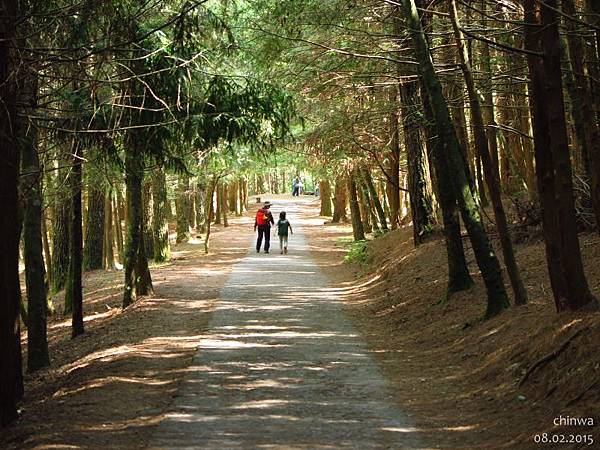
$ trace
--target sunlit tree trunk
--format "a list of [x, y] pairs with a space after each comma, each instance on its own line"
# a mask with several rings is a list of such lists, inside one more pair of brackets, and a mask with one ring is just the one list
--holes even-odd
[[211, 224], [213, 220], [214, 208], [213, 196], [217, 187], [218, 179], [214, 176], [210, 183], [207, 191], [205, 208], [204, 208], [206, 216], [206, 231], [204, 245], [205, 249], [205, 253], [209, 254], [210, 244]]
[[224, 228], [229, 226], [228, 221], [228, 194], [227, 196], [228, 184], [224, 182], [220, 186], [220, 192], [219, 190], [221, 201], [221, 210]]
[[163, 169], [159, 168], [154, 173], [152, 181], [153, 195], [153, 212], [152, 216], [153, 222], [153, 235], [154, 243], [153, 247], [154, 253], [154, 261], [161, 262], [167, 261], [170, 257], [169, 227], [167, 219], [167, 191], [165, 174]]
[[122, 221], [121, 210], [119, 206], [119, 194], [117, 190], [117, 194], [114, 203], [113, 212], [114, 216], [115, 232], [115, 236], [117, 245], [118, 255], [118, 259], [119, 263], [124, 264], [124, 239], [123, 234]]
[[347, 220], [347, 213], [346, 207], [348, 199], [347, 198], [347, 183], [342, 176], [338, 176], [336, 180], [335, 186], [334, 197], [334, 208], [332, 220], [333, 223], [346, 222]]
[[205, 211], [206, 199], [206, 182], [198, 176], [196, 183], [197, 183], [196, 196], [196, 222], [197, 232], [202, 233], [206, 233], [206, 215]]
[[43, 248], [45, 264], [46, 276], [46, 284], [50, 287], [51, 283], [52, 265], [51, 258], [50, 244], [46, 222], [46, 218], [42, 207], [41, 231], [42, 235]]
[[113, 270], [116, 268], [114, 250], [114, 234], [113, 221], [112, 198], [112, 193], [108, 193], [105, 197], [104, 210], [104, 215], [105, 219], [104, 226], [104, 234], [103, 238], [104, 244], [104, 249], [103, 268], [107, 270]]
[[320, 213], [321, 216], [332, 216], [331, 188], [330, 181], [325, 179], [319, 182], [320, 198], [321, 202]]
[[188, 194], [189, 188], [189, 179], [187, 175], [180, 175], [178, 179], [178, 188], [176, 208], [177, 210], [177, 226], [176, 233], [177, 231], [176, 241], [177, 243], [188, 242], [190, 238], [189, 223], [189, 198]]
[[140, 236], [141, 236], [138, 252], [135, 265], [135, 283], [136, 295], [152, 295], [154, 292], [146, 251], [145, 241], [147, 234], [145, 231], [144, 226], [145, 222], [142, 217], [142, 224]]
[[153, 204], [152, 189], [153, 183], [151, 177], [145, 177], [143, 184], [143, 226], [145, 253], [149, 258], [153, 258], [154, 254], [154, 248], [153, 215]]

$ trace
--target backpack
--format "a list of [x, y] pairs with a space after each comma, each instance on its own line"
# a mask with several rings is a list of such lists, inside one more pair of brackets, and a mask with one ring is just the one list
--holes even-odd
[[257, 225], [265, 225], [269, 223], [270, 222], [269, 211], [264, 208], [259, 210], [258, 211], [256, 215], [256, 221]]

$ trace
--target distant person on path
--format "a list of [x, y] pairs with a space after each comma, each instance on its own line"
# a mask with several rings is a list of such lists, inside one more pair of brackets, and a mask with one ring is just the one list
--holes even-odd
[[270, 209], [271, 203], [267, 200], [263, 205], [263, 207], [257, 211], [255, 219], [254, 231], [258, 230], [258, 236], [256, 246], [257, 253], [259, 254], [261, 247], [264, 236], [264, 252], [269, 254], [270, 242], [271, 225], [275, 223]]
[[286, 212], [282, 211], [279, 216], [279, 219], [277, 223], [278, 232], [280, 247], [280, 254], [288, 254], [288, 232], [293, 235], [292, 226], [286, 218]]
[[302, 194], [303, 184], [301, 180], [298, 180], [297, 187], [298, 196]]
[[294, 196], [298, 196], [299, 194], [299, 185], [300, 181], [298, 177], [296, 177], [293, 182], [293, 186], [292, 195]]

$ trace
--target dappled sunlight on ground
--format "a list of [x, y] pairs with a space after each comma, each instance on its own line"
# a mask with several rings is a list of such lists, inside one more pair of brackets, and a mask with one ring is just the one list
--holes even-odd
[[[340, 256], [330, 256], [340, 248], [346, 249], [352, 227], [336, 225], [312, 232], [311, 247], [319, 250], [313, 253], [326, 274], [336, 282], [361, 333], [389, 379], [394, 381], [396, 400], [417, 418], [415, 428], [421, 430], [424, 439], [438, 448], [532, 448], [532, 434], [554, 430], [552, 420], [560, 414], [583, 417], [597, 417], [598, 392], [597, 346], [589, 345], [600, 337], [599, 316], [576, 314], [555, 315], [548, 283], [542, 242], [517, 247], [517, 254], [530, 299], [528, 306], [509, 309], [499, 317], [486, 322], [480, 322], [485, 306], [486, 295], [468, 240], [464, 240], [471, 273], [477, 284], [471, 291], [456, 294], [448, 301], [443, 301], [447, 282], [446, 255], [441, 235], [437, 235], [414, 249], [410, 225], [373, 241], [369, 248], [366, 265], [342, 264]], [[580, 237], [591, 288], [600, 294], [600, 265], [594, 261], [594, 250], [600, 241], [596, 235], [585, 234]], [[532, 381], [518, 386], [526, 370], [546, 355], [550, 355], [580, 329], [585, 330], [578, 337], [578, 341], [558, 358], [534, 373]], [[561, 432], [579, 431], [572, 428]]]
[[361, 337], [344, 316], [340, 300], [353, 289], [331, 288], [321, 269], [310, 256], [311, 251], [304, 237], [315, 226], [322, 226], [324, 219], [303, 219], [303, 208], [313, 208], [314, 200], [274, 199], [273, 214], [285, 207], [295, 232], [290, 238], [290, 254], [256, 254], [251, 247], [249, 255], [235, 265], [225, 286], [221, 288], [208, 330], [200, 341], [199, 348], [172, 408], [158, 428], [150, 448], [184, 448], [194, 446], [205, 449], [242, 448], [418, 448], [418, 429], [412, 436], [398, 435], [390, 430], [394, 428], [408, 428], [410, 422], [401, 409], [393, 407], [385, 380], [378, 371], [368, 349], [363, 346]]
[[[249, 218], [231, 218], [229, 228], [214, 227], [210, 255], [205, 255], [203, 246], [195, 241], [173, 247], [176, 260], [151, 268], [156, 296], [140, 299], [124, 312], [121, 307], [123, 271], [95, 271], [84, 275], [84, 305], [86, 334], [70, 340], [71, 318], [54, 317], [49, 324], [49, 337], [52, 367], [27, 376], [23, 418], [0, 442], [1, 448], [143, 448], [153, 426], [161, 419], [163, 412], [177, 391], [180, 380], [186, 373], [206, 325], [219, 290], [233, 264], [246, 253]], [[53, 299], [62, 311], [63, 293]]]

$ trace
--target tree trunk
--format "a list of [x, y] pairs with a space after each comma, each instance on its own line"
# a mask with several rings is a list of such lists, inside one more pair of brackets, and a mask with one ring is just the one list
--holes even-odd
[[448, 273], [448, 282], [446, 298], [457, 292], [469, 289], [474, 283], [470, 275], [465, 256], [461, 233], [460, 221], [458, 212], [456, 196], [452, 188], [450, 172], [447, 161], [437, 147], [440, 143], [434, 123], [434, 118], [430, 102], [426, 94], [423, 77], [420, 81], [421, 100], [423, 104], [424, 122], [424, 127], [427, 138], [426, 144], [429, 162], [432, 166], [432, 176], [433, 184], [442, 214], [443, 228], [447, 253]]
[[115, 261], [114, 248], [113, 215], [112, 206], [112, 194], [110, 193], [105, 196], [104, 209], [104, 215], [105, 219], [104, 226], [104, 234], [103, 238], [104, 244], [104, 249], [103, 268], [110, 271], [116, 269]]
[[83, 310], [82, 271], [83, 236], [82, 229], [82, 170], [83, 150], [82, 145], [74, 136], [73, 141], [72, 152], [73, 156], [71, 173], [69, 177], [69, 184], [71, 191], [71, 216], [69, 246], [69, 254], [70, 254], [65, 296], [65, 312], [72, 312], [72, 338], [84, 333]]
[[238, 189], [238, 182], [239, 181], [235, 180], [228, 184], [227, 192], [228, 198], [228, 205], [229, 209], [228, 210], [230, 214], [239, 215], [238, 196], [237, 197]]
[[[63, 191], [58, 196], [54, 203], [54, 215], [52, 223], [52, 250], [51, 254], [52, 260], [51, 292], [56, 293], [63, 289], [65, 286], [69, 262], [69, 221], [71, 217], [71, 213], [70, 202]], [[64, 173], [66, 177], [66, 170], [58, 170], [58, 175], [61, 179]]]
[[120, 264], [124, 264], [124, 240], [122, 224], [121, 208], [119, 206], [119, 196], [117, 191], [117, 196], [115, 197], [114, 208], [113, 206], [115, 228], [115, 232], [118, 254], [118, 259]]
[[102, 268], [103, 256], [104, 217], [104, 204], [105, 196], [103, 191], [94, 188], [90, 188], [88, 194], [87, 226], [84, 251], [83, 256], [83, 270], [94, 270]]
[[238, 211], [236, 211], [236, 215], [241, 216], [242, 216], [244, 212], [245, 207], [244, 209], [243, 188], [244, 190], [243, 184], [244, 182], [243, 177], [239, 177], [241, 178], [238, 178], [237, 187], [236, 198], [237, 196]]
[[[143, 174], [143, 159], [137, 147], [138, 142], [133, 132], [130, 132], [125, 150], [125, 172], [128, 228], [124, 262], [125, 281], [123, 301], [123, 309], [136, 301], [137, 295], [152, 288], [148, 272], [144, 268], [145, 251], [141, 247], [143, 243], [143, 196], [142, 192]], [[141, 269], [143, 273], [138, 273]]]
[[205, 211], [206, 197], [206, 184], [204, 180], [199, 177], [197, 178], [196, 201], [196, 222], [197, 232], [202, 233], [206, 233], [206, 215]]
[[[481, 42], [481, 70], [483, 74], [483, 82], [481, 88], [482, 99], [479, 109], [482, 115], [481, 119], [487, 139], [487, 145], [488, 153], [492, 166], [492, 173], [495, 179], [508, 182], [508, 174], [501, 171], [498, 148], [497, 135], [497, 124], [495, 120], [493, 97], [492, 66], [489, 44], [486, 42]], [[468, 66], [467, 69], [471, 71], [470, 55], [465, 52], [467, 59], [461, 63]], [[490, 2], [482, 1], [481, 6], [483, 11], [488, 12], [489, 8], [485, 5]], [[482, 15], [483, 26], [487, 28], [487, 19]], [[472, 94], [479, 103], [477, 91], [473, 91]], [[462, 37], [462, 32], [458, 29], [455, 33], [457, 33]], [[455, 0], [453, 0], [452, 7], [456, 10]], [[455, 18], [458, 24], [458, 15], [456, 11]], [[461, 55], [461, 50], [459, 46], [459, 58]], [[488, 191], [490, 181], [487, 181]], [[485, 165], [486, 161], [481, 161]], [[481, 120], [477, 117], [478, 122]]]
[[188, 194], [189, 188], [189, 178], [185, 175], [180, 175], [178, 181], [178, 190], [176, 206], [177, 212], [177, 233], [176, 242], [179, 243], [188, 242], [190, 238], [189, 223], [189, 198]]
[[332, 223], [347, 222], [347, 214], [346, 210], [347, 198], [347, 183], [342, 176], [338, 176], [336, 180], [334, 196], [334, 208], [332, 220]]
[[248, 185], [248, 181], [245, 177], [243, 184], [243, 201], [244, 209], [247, 211], [249, 208], [249, 200]]
[[217, 188], [218, 181], [215, 176], [210, 183], [206, 198], [205, 213], [206, 211], [206, 232], [204, 245], [205, 247], [205, 253], [208, 254], [209, 252], [210, 244], [211, 222], [212, 224], [214, 210], [213, 203], [213, 198], [215, 191]]
[[365, 184], [373, 205], [373, 209], [376, 211], [378, 220], [381, 225], [381, 228], [383, 232], [389, 231], [386, 218], [385, 213], [380, 201], [372, 178], [369, 171], [365, 168], [363, 168], [362, 171]]
[[220, 187], [220, 192], [221, 202], [220, 202], [222, 218], [223, 218], [223, 223], [224, 227], [229, 227], [228, 220], [228, 187], [227, 183], [223, 182]]
[[347, 189], [349, 197], [350, 209], [351, 215], [354, 241], [360, 241], [365, 240], [365, 234], [361, 217], [360, 209], [358, 201], [356, 181], [355, 180], [355, 171], [352, 171], [347, 178]]
[[[359, 203], [359, 209], [361, 213], [361, 218], [363, 226], [364, 232], [368, 234], [373, 232], [373, 227], [371, 219], [371, 209], [369, 200], [368, 193], [364, 184], [361, 179], [359, 170], [357, 168], [354, 172], [356, 179], [357, 196]], [[377, 227], [377, 223], [375, 223], [375, 227]]]
[[188, 208], [188, 221], [190, 230], [196, 230], [196, 207], [195, 203], [196, 195], [195, 197], [196, 187], [192, 180], [187, 194]]
[[153, 246], [154, 254], [154, 260], [157, 262], [164, 262], [170, 259], [170, 254], [169, 229], [167, 218], [167, 192], [165, 171], [161, 168], [156, 170], [152, 181], [153, 195], [153, 212], [152, 216], [153, 222], [153, 236], [154, 242]]
[[408, 185], [413, 226], [413, 240], [415, 246], [421, 243], [432, 232], [433, 220], [432, 201], [427, 191], [427, 183], [425, 177], [425, 168], [422, 143], [419, 128], [418, 117], [419, 113], [416, 107], [418, 100], [417, 82], [408, 82], [401, 85], [402, 115], [405, 146], [407, 151], [408, 179]]
[[332, 214], [331, 190], [331, 186], [329, 180], [321, 180], [319, 183], [320, 198], [321, 202], [320, 211], [320, 216], [331, 216]]
[[135, 282], [136, 296], [147, 295], [151, 295], [154, 293], [147, 255], [145, 241], [147, 234], [144, 228], [145, 221], [142, 217], [142, 224], [140, 236], [141, 236], [138, 252], [135, 264]]
[[43, 246], [45, 264], [46, 276], [46, 284], [48, 288], [51, 285], [52, 263], [51, 259], [50, 244], [48, 236], [48, 232], [46, 224], [46, 218], [42, 207], [41, 229]]
[[[568, 19], [566, 21], [569, 32], [567, 36], [569, 54], [575, 82], [575, 86], [581, 107], [581, 114], [585, 119], [582, 123], [585, 145], [584, 164], [586, 173], [591, 185], [591, 198], [598, 231], [600, 231], [600, 131], [597, 122], [591, 119], [596, 116], [592, 102], [592, 95], [583, 61], [583, 52], [581, 40], [578, 34], [578, 26], [572, 21]], [[573, 0], [563, 0], [562, 4], [565, 14], [575, 18], [576, 14]]]
[[152, 214], [153, 210], [152, 184], [152, 179], [149, 177], [145, 177], [143, 184], [143, 236], [145, 249], [144, 250], [146, 257], [153, 258], [154, 254], [154, 238]]
[[526, 45], [529, 50], [543, 52], [543, 59], [531, 54], [527, 56], [531, 82], [530, 95], [533, 119], [537, 182], [542, 209], [546, 254], [552, 287], [557, 310], [569, 309], [574, 310], [589, 305], [596, 306], [597, 302], [590, 291], [584, 273], [576, 227], [571, 168], [565, 119], [561, 72], [558, 20], [555, 9], [558, 3], [554, 0], [547, 0], [542, 7], [533, 0], [524, 0]]
[[392, 111], [390, 115], [390, 129], [391, 135], [389, 165], [388, 193], [390, 208], [390, 226], [392, 230], [398, 228], [400, 219], [400, 140], [399, 117], [398, 110], [396, 105], [399, 105], [398, 90], [394, 87], [392, 95], [393, 104]]
[[597, 0], [586, 0], [586, 21], [596, 27], [590, 39], [585, 40], [586, 46], [587, 66], [590, 77], [590, 87], [594, 104], [594, 117], [597, 124], [600, 117], [600, 5]]
[[217, 182], [217, 184], [214, 189], [214, 193], [216, 204], [214, 208], [213, 213], [214, 224], [221, 224], [222, 207], [220, 182]]
[[[33, 372], [50, 364], [47, 337], [47, 304], [45, 278], [45, 269], [42, 246], [42, 175], [37, 146], [37, 130], [35, 124], [21, 123], [19, 128], [24, 132], [22, 150], [22, 168], [23, 176], [21, 182], [25, 203], [23, 230], [24, 254], [27, 299], [28, 371]], [[37, 77], [28, 71], [25, 78], [24, 103], [33, 109], [37, 104]]]
[[402, 0], [407, 21], [426, 89], [434, 114], [438, 135], [438, 145], [434, 148], [441, 152], [441, 157], [446, 159], [452, 175], [452, 183], [472, 245], [478, 265], [481, 271], [486, 286], [488, 302], [485, 317], [489, 318], [499, 313], [508, 306], [508, 299], [502, 278], [501, 268], [484, 228], [475, 199], [473, 195], [466, 170], [466, 162], [459, 144], [449, 113], [439, 80], [435, 71], [414, 0]]
[[[477, 153], [481, 158], [485, 174], [485, 178], [493, 207], [496, 224], [503, 252], [504, 260], [511, 283], [516, 304], [525, 304], [527, 300], [527, 294], [523, 283], [521, 279], [512, 244], [506, 216], [501, 198], [499, 174], [493, 158], [490, 154], [488, 143], [492, 138], [496, 143], [495, 132], [493, 136], [486, 136], [483, 113], [473, 79], [469, 57], [464, 44], [464, 40], [458, 20], [458, 12], [456, 6], [456, 0], [451, 0], [451, 18], [461, 63], [461, 67], [466, 83], [474, 129], [475, 145]], [[497, 147], [495, 151], [497, 156]]]

